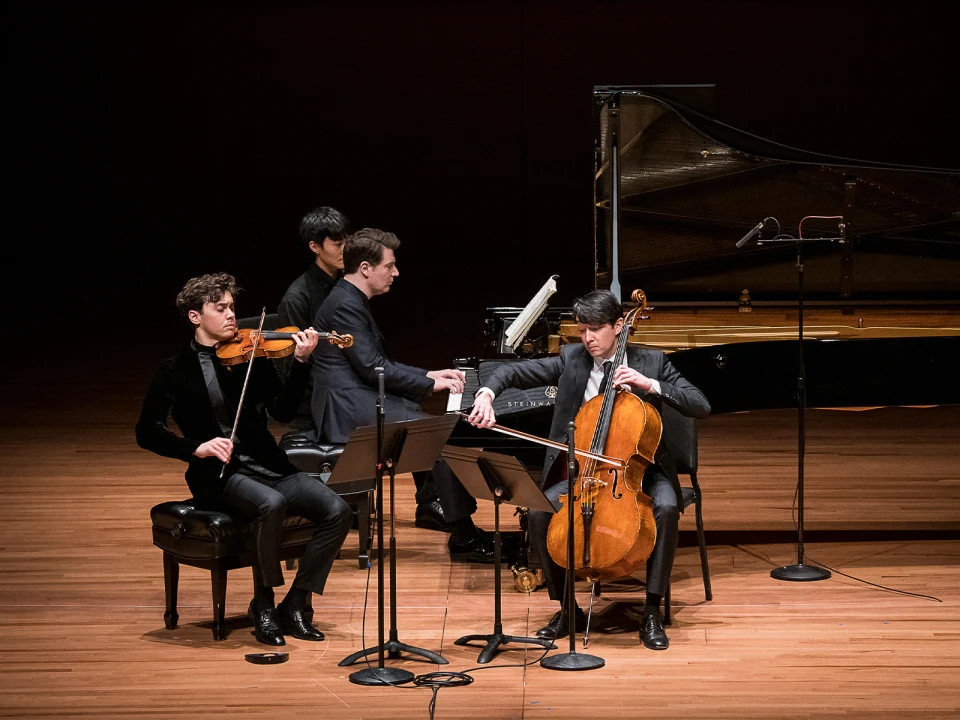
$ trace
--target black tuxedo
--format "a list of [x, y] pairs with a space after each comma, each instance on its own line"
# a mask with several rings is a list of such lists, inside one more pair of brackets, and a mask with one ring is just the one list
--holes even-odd
[[[426, 370], [396, 362], [391, 356], [372, 314], [367, 296], [348, 280], [340, 279], [316, 315], [313, 326], [317, 331], [333, 331], [354, 336], [352, 347], [340, 349], [323, 342], [314, 350], [312, 413], [319, 440], [342, 445], [357, 427], [376, 424], [377, 379], [375, 367], [384, 367], [385, 389], [385, 422], [395, 422], [426, 417], [418, 403], [432, 391], [434, 381], [426, 376]], [[447, 522], [453, 522], [467, 517], [475, 511], [476, 503], [464, 489], [444, 461], [438, 460], [429, 478], [426, 474], [415, 473], [418, 503], [427, 502], [438, 496]]]
[[[500, 365], [485, 385], [496, 394], [509, 387], [522, 389], [557, 385], [557, 393], [549, 437], [553, 441], [566, 443], [567, 425], [574, 419], [581, 406], [589, 377], [594, 361], [582, 343], [564, 345], [558, 356]], [[639, 392], [636, 394], [659, 410], [665, 401], [687, 417], [705, 418], [710, 412], [710, 405], [703, 393], [684, 378], [672, 365], [662, 351], [645, 349], [628, 345], [626, 364], [649, 378], [658, 380], [662, 394]], [[665, 448], [666, 443], [662, 442], [656, 456], [657, 463], [674, 486], [678, 498], [680, 494], [676, 468]], [[544, 485], [559, 451], [551, 448], [547, 450], [540, 485]], [[663, 429], [664, 434], [671, 433], [671, 428], [667, 425]]]
[[317, 331], [333, 331], [354, 336], [352, 347], [340, 349], [325, 342], [319, 343], [314, 353], [312, 412], [319, 439], [342, 445], [356, 427], [376, 424], [377, 379], [374, 368], [384, 367], [386, 397], [385, 414], [387, 423], [423, 417], [418, 403], [432, 390], [433, 383], [424, 370], [397, 362], [392, 359], [370, 310], [369, 302], [365, 294], [350, 282], [341, 279], [334, 287], [316, 315], [313, 326]]
[[[283, 585], [279, 554], [283, 518], [288, 511], [314, 521], [319, 527], [307, 548], [294, 584], [312, 592], [322, 592], [327, 575], [351, 525], [352, 512], [336, 493], [292, 465], [277, 444], [267, 425], [267, 412], [280, 422], [290, 420], [304, 391], [309, 371], [308, 365], [295, 361], [284, 383], [270, 360], [255, 360], [237, 429], [233, 455], [221, 480], [222, 462], [215, 457], [199, 458], [193, 454], [200, 445], [216, 437], [229, 437], [248, 365], [242, 364], [231, 370], [222, 366], [211, 349], [193, 342], [178, 355], [162, 363], [156, 371], [143, 402], [136, 430], [138, 445], [153, 452], [188, 462], [186, 481], [200, 506], [217, 507], [258, 524], [258, 562], [255, 569], [263, 586]], [[177, 435], [167, 427], [171, 415], [183, 435]]]
[[[148, 388], [136, 428], [138, 445], [162, 456], [179, 459], [189, 463], [185, 478], [195, 498], [200, 499], [217, 496], [225, 483], [219, 478], [222, 464], [217, 458], [197, 458], [193, 454], [199, 445], [215, 437], [228, 436], [247, 369], [246, 363], [227, 369], [214, 358], [217, 380], [224, 398], [224, 407], [218, 412], [211, 400], [198, 354], [203, 348], [192, 343], [182, 352], [160, 364]], [[295, 411], [309, 374], [309, 366], [298, 362], [292, 368], [286, 382], [281, 382], [272, 362], [256, 361], [253, 368], [238, 428], [235, 455], [230, 467], [236, 468], [242, 454], [250, 457], [267, 469], [283, 476], [298, 472], [278, 446], [266, 423], [267, 412], [280, 422], [288, 421]], [[179, 437], [167, 427], [171, 416], [183, 434]]]
[[[558, 356], [505, 364], [498, 367], [485, 385], [496, 394], [509, 387], [524, 389], [543, 386], [557, 386], [557, 394], [549, 439], [566, 443], [567, 427], [581, 407], [594, 360], [582, 344], [565, 345]], [[663, 595], [668, 585], [677, 543], [679, 514], [682, 510], [680, 489], [675, 465], [662, 441], [653, 465], [649, 466], [644, 476], [643, 489], [653, 500], [653, 510], [657, 528], [657, 542], [647, 564], [647, 592]], [[660, 409], [666, 402], [684, 415], [701, 418], [709, 414], [710, 406], [705, 396], [673, 367], [663, 352], [628, 346], [626, 364], [649, 378], [659, 381], [661, 393], [637, 391], [638, 396]], [[546, 550], [546, 536], [551, 514], [531, 510], [529, 517], [530, 544], [543, 566], [550, 598], [562, 599], [564, 570], [553, 562]], [[559, 451], [548, 448], [540, 485], [545, 485]], [[566, 491], [566, 483], [558, 483], [544, 490], [558, 508], [558, 496]], [[662, 430], [665, 435], [672, 431], [666, 424]]]
[[[279, 323], [281, 327], [294, 326], [302, 330], [311, 327], [317, 312], [341, 275], [339, 271], [332, 278], [313, 261], [302, 275], [297, 278], [287, 289], [278, 306]], [[312, 415], [310, 406], [312, 395], [312, 387], [309, 381], [292, 423], [296, 428], [305, 430], [312, 429]], [[277, 361], [284, 374], [288, 373], [293, 366], [295, 359], [291, 356]]]

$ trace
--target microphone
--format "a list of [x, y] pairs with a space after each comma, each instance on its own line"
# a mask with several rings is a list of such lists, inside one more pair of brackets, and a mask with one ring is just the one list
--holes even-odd
[[747, 234], [736, 243], [736, 248], [740, 248], [759, 233], [765, 225], [766, 218], [752, 228]]

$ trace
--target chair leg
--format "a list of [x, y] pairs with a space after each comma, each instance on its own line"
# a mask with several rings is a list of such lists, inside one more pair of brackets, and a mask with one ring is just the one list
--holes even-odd
[[223, 641], [226, 637], [225, 614], [225, 604], [227, 581], [227, 571], [222, 565], [218, 565], [216, 569], [211, 570], [211, 575], [214, 619], [213, 624], [213, 636], [215, 641]]
[[177, 607], [179, 572], [179, 563], [169, 554], [165, 552], [163, 554], [165, 597], [166, 606], [164, 616], [165, 626], [167, 630], [174, 630], [177, 628], [179, 616], [177, 612]]
[[359, 543], [358, 560], [359, 570], [365, 570], [369, 565], [369, 555], [371, 544], [371, 524], [370, 520], [371, 506], [370, 500], [371, 492], [361, 494], [357, 502], [358, 522]]
[[663, 599], [664, 605], [664, 624], [669, 627], [672, 624], [671, 617], [671, 587], [672, 583], [669, 582]]
[[691, 477], [697, 490], [697, 500], [695, 504], [695, 514], [703, 581], [704, 585], [705, 597], [707, 601], [712, 601], [712, 589], [709, 570], [703, 524], [701, 505], [701, 497], [699, 491], [699, 486], [696, 482], [695, 474], [691, 473]]

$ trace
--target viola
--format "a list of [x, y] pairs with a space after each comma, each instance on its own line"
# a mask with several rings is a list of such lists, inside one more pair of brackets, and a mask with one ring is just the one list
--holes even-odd
[[[272, 331], [260, 331], [253, 329], [239, 329], [233, 339], [219, 343], [216, 350], [217, 356], [224, 365], [230, 366], [249, 362], [252, 357], [267, 357], [273, 359], [286, 357], [293, 353], [297, 345], [292, 337], [301, 330], [293, 325]], [[318, 332], [319, 337], [342, 349], [353, 345], [353, 336], [348, 334], [342, 335], [335, 332]]]

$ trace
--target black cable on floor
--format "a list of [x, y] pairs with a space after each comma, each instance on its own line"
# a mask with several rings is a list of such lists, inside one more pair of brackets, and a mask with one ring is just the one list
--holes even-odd
[[[808, 560], [815, 564], [828, 570], [832, 573], [835, 573], [866, 585], [894, 593], [899, 594], [927, 599], [941, 603], [944, 601], [935, 596], [912, 592], [899, 589], [872, 582], [838, 570], [823, 563], [811, 557], [804, 551], [804, 559]], [[799, 533], [799, 526], [796, 515], [797, 505], [799, 490], [799, 479], [798, 481], [792, 503], [792, 519], [795, 531]]]

